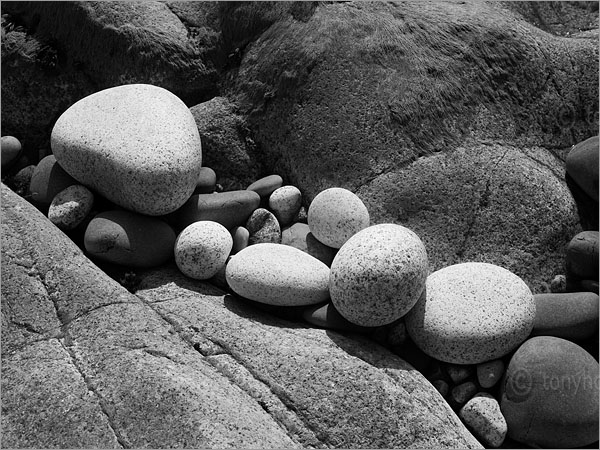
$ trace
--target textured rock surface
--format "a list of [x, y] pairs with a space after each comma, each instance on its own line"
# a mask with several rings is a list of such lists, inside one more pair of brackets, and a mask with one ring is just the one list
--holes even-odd
[[379, 326], [389, 324], [404, 316], [416, 304], [423, 292], [429, 270], [426, 250], [420, 239], [413, 231], [396, 224], [379, 224], [363, 229], [348, 239], [337, 253], [331, 266], [331, 274], [329, 284], [331, 299], [337, 310], [349, 321], [362, 326]]
[[315, 258], [295, 248], [281, 244], [267, 243], [260, 243], [246, 247], [231, 258], [227, 265], [226, 272], [226, 279], [231, 289], [241, 296], [255, 301], [272, 305], [287, 306], [300, 306], [321, 303], [329, 298], [328, 286], [330, 273], [329, 267]]
[[553, 448], [575, 448], [594, 443], [598, 440], [599, 382], [599, 369], [598, 362], [582, 348], [572, 342], [559, 338], [547, 336], [538, 336], [527, 340], [513, 355], [507, 368], [505, 380], [502, 385], [501, 400], [501, 409], [508, 425], [508, 436], [520, 442], [538, 447]]
[[459, 415], [468, 427], [488, 446], [493, 448], [497, 448], [504, 442], [507, 432], [507, 424], [505, 419], [502, 414], [498, 401], [488, 393], [478, 393], [461, 408]]
[[[556, 38], [529, 24], [497, 3], [458, 2], [430, 2], [426, 4], [381, 2], [320, 4], [301, 17], [277, 21], [244, 53], [234, 87], [243, 111], [249, 111], [249, 122], [272, 170], [300, 188], [309, 203], [323, 188], [342, 186], [358, 194], [367, 206], [373, 223], [396, 222], [414, 230], [428, 246], [433, 270], [464, 261], [483, 261], [505, 266], [538, 290], [562, 268], [564, 244], [576, 233], [578, 220], [575, 205], [564, 182], [564, 158], [570, 146], [598, 132], [598, 48], [597, 39]], [[259, 24], [275, 9], [246, 11]]]
[[41, 205], [48, 206], [56, 195], [68, 187], [77, 183], [60, 165], [52, 154], [43, 158], [35, 168], [31, 177], [29, 190], [30, 190], [32, 200]]
[[118, 205], [135, 212], [150, 215], [163, 215], [175, 211], [185, 203], [195, 189], [202, 163], [202, 152], [200, 138], [192, 116], [183, 102], [169, 91], [152, 85], [135, 84], [121, 86], [101, 91], [86, 97], [73, 105], [60, 116], [52, 130], [51, 143], [53, 153], [59, 163], [67, 172], [81, 183], [93, 189]]
[[249, 235], [248, 240], [248, 245], [251, 245], [259, 243], [281, 243], [281, 230], [280, 225], [275, 215], [271, 212], [263, 208], [257, 208], [250, 216], [247, 221], [245, 227], [248, 231]]
[[48, 448], [119, 447], [261, 448], [326, 447], [480, 447], [433, 388], [416, 371], [395, 356], [368, 341], [351, 339], [337, 333], [295, 327], [290, 323], [259, 312], [212, 287], [185, 278], [174, 268], [147, 276], [139, 298], [128, 293], [89, 262], [75, 246], [32, 207], [2, 186], [2, 416], [3, 446]]
[[425, 293], [406, 317], [407, 328], [411, 337], [422, 350], [434, 358], [451, 363], [464, 364], [475, 364], [503, 356], [522, 343], [529, 335], [533, 326], [535, 315], [535, 305], [531, 291], [521, 279], [509, 271], [501, 267], [484, 263], [464, 263], [447, 267], [431, 274], [427, 279]]
[[58, 193], [51, 202], [48, 212], [48, 216], [49, 220], [63, 230], [70, 230], [82, 223], [93, 207], [94, 200], [94, 196], [92, 192], [84, 186], [80, 185], [73, 185]]
[[269, 208], [274, 213], [282, 227], [290, 224], [298, 213], [302, 202], [302, 196], [300, 191], [296, 186], [283, 186], [275, 190], [269, 197]]

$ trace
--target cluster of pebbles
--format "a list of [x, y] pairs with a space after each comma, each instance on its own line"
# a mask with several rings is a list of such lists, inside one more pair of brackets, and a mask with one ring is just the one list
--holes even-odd
[[[13, 185], [27, 185], [26, 197], [45, 212], [54, 224], [72, 236], [81, 236], [85, 252], [94, 260], [135, 269], [159, 266], [173, 260], [184, 276], [199, 280], [208, 280], [272, 312], [292, 316], [318, 327], [366, 334], [391, 348], [422, 372], [484, 445], [496, 449], [508, 437], [521, 443], [540, 447], [574, 447], [588, 445], [598, 440], [598, 362], [578, 343], [598, 340], [598, 231], [587, 231], [575, 237], [567, 249], [567, 278], [588, 289], [533, 295], [523, 280], [500, 266], [479, 262], [456, 264], [430, 273], [425, 245], [412, 230], [397, 224], [371, 224], [368, 210], [357, 195], [338, 186], [320, 192], [305, 209], [301, 191], [276, 175], [265, 176], [243, 190], [223, 191], [213, 170], [201, 165], [201, 141], [187, 106], [166, 90], [149, 85], [128, 85], [101, 91], [74, 104], [58, 119], [51, 136], [53, 154], [13, 176]], [[2, 163], [17, 154], [15, 138], [2, 137]]]

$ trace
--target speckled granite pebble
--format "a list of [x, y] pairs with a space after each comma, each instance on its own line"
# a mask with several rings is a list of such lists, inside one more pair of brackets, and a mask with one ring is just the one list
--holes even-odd
[[162, 215], [174, 211], [185, 203], [196, 187], [202, 160], [201, 142], [194, 118], [186, 105], [172, 93], [160, 87], [144, 84], [131, 84], [106, 89], [93, 94], [75, 103], [60, 116], [52, 130], [51, 145], [53, 153], [63, 168], [82, 184], [86, 185], [120, 206], [133, 211], [149, 215]]
[[10, 136], [2, 136], [0, 139], [0, 162], [2, 170], [4, 170], [12, 165], [17, 159], [20, 153], [22, 148], [21, 143], [16, 137]]
[[246, 223], [245, 228], [249, 231], [248, 245], [252, 245], [260, 243], [281, 243], [281, 231], [279, 222], [273, 213], [263, 208], [258, 208], [251, 214]]
[[329, 268], [317, 259], [295, 248], [279, 244], [266, 243], [249, 246], [232, 257], [227, 266], [226, 273], [227, 281], [232, 290], [241, 296], [252, 300], [273, 305], [294, 306], [317, 304], [328, 299]]
[[182, 229], [194, 222], [203, 220], [218, 222], [230, 230], [237, 226], [244, 225], [253, 211], [257, 209], [260, 203], [260, 197], [256, 192], [245, 190], [236, 190], [219, 193], [205, 194], [199, 194], [191, 196], [187, 202], [177, 211], [173, 215], [178, 226]]
[[247, 190], [256, 192], [262, 198], [268, 198], [274, 191], [282, 186], [283, 182], [282, 177], [278, 175], [270, 175], [257, 180], [247, 187]]
[[64, 230], [71, 230], [79, 225], [91, 211], [94, 201], [94, 196], [92, 192], [84, 186], [80, 185], [73, 185], [65, 189], [56, 195], [50, 205], [48, 213], [48, 219], [58, 227]]
[[504, 268], [492, 264], [471, 262], [449, 266], [435, 272], [428, 277], [426, 285], [426, 296], [421, 297], [415, 306], [406, 316], [407, 329], [411, 337], [424, 352], [441, 361], [459, 364], [475, 364], [498, 358], [508, 353], [527, 338], [532, 329], [535, 316], [535, 305], [531, 291], [522, 279]]
[[164, 222], [156, 218], [124, 210], [102, 212], [94, 217], [87, 226], [84, 237], [84, 245], [88, 255], [95, 259], [130, 267], [143, 268], [158, 266], [166, 262], [173, 257], [173, 249], [176, 237], [172, 228]]
[[486, 446], [486, 448], [497, 448], [504, 442], [507, 432], [507, 423], [500, 409], [500, 406], [496, 399], [487, 393], [480, 392], [468, 401], [459, 411], [459, 416], [467, 426]]
[[379, 326], [393, 322], [403, 316], [411, 309], [423, 292], [428, 271], [428, 262], [426, 250], [422, 242], [414, 232], [402, 226], [394, 224], [378, 224], [360, 231], [350, 238], [337, 253], [331, 267], [330, 289], [331, 299], [338, 310], [348, 321], [364, 326]]
[[274, 191], [269, 198], [269, 207], [279, 222], [282, 227], [290, 224], [301, 207], [302, 197], [300, 190], [294, 186], [282, 186]]
[[517, 441], [530, 445], [535, 448], [580, 448], [598, 441], [599, 423], [599, 365], [592, 355], [576, 344], [564, 339], [548, 336], [537, 336], [528, 340], [520, 346], [511, 358], [501, 385], [500, 406], [508, 426], [508, 436]]
[[215, 192], [216, 188], [216, 184], [217, 178], [216, 174], [214, 170], [208, 167], [201, 167], [199, 173], [195, 188], [192, 194], [202, 194], [211, 193]]
[[308, 224], [313, 235], [325, 245], [339, 249], [348, 239], [361, 230], [369, 226], [370, 220], [368, 210], [360, 198], [350, 191], [342, 188], [329, 188], [319, 193], [313, 200], [309, 207], [308, 216]]
[[174, 247], [175, 262], [180, 271], [188, 277], [200, 280], [206, 280], [216, 275], [225, 264], [232, 248], [233, 240], [228, 230], [222, 225], [216, 222], [208, 221], [199, 221], [188, 226], [177, 237]]
[[534, 295], [536, 306], [536, 315], [531, 336], [545, 335], [553, 336], [575, 341], [587, 339], [593, 336], [598, 331], [599, 309], [599, 296], [592, 292], [580, 292], [576, 293], [548, 294], [540, 294]]
[[239, 226], [234, 228], [231, 232], [232, 237], [233, 241], [233, 245], [231, 253], [232, 255], [237, 253], [248, 246], [249, 242], [249, 232], [244, 226]]
[[294, 224], [282, 230], [282, 239], [281, 243], [285, 245], [289, 245], [307, 253], [323, 262], [330, 267], [338, 250], [331, 247], [329, 247], [317, 240], [311, 232], [309, 226], [304, 223], [294, 223]]
[[500, 380], [504, 373], [504, 363], [500, 358], [495, 360], [489, 361], [481, 363], [476, 366], [477, 379], [482, 388], [488, 389], [494, 386]]
[[457, 384], [462, 382], [468, 378], [473, 374], [473, 367], [469, 365], [462, 365], [448, 364], [446, 367], [446, 371], [448, 375], [451, 379], [453, 383]]
[[477, 390], [477, 386], [472, 381], [467, 381], [452, 388], [450, 395], [451, 400], [458, 405], [463, 405], [476, 394]]
[[73, 184], [78, 184], [76, 180], [67, 173], [58, 163], [54, 155], [49, 155], [42, 159], [35, 168], [31, 178], [30, 185], [31, 198], [36, 202], [43, 205], [49, 205], [57, 194]]

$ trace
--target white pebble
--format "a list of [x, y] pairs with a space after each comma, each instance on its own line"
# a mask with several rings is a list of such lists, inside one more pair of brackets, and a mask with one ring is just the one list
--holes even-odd
[[89, 189], [82, 185], [72, 185], [61, 191], [53, 198], [48, 211], [48, 217], [50, 221], [63, 230], [72, 230], [80, 224], [91, 211], [94, 201], [94, 195]]
[[290, 224], [300, 209], [302, 197], [300, 191], [296, 186], [283, 186], [275, 190], [269, 197], [269, 207], [279, 222], [281, 227]]

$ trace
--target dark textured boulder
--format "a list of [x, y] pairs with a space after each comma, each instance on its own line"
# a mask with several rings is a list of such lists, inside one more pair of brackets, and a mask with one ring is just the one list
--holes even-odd
[[570, 151], [566, 159], [566, 172], [565, 176], [567, 183], [576, 202], [581, 224], [584, 230], [598, 230], [598, 218], [599, 214], [598, 195], [599, 171], [599, 158], [600, 150], [598, 136], [594, 136], [574, 146]]
[[[244, 52], [231, 94], [246, 114], [268, 170], [279, 174], [290, 183], [299, 187], [309, 203], [323, 188], [342, 186], [358, 194], [370, 210], [374, 224], [390, 221], [412, 228], [424, 239], [434, 270], [460, 261], [475, 260], [503, 265], [525, 279], [535, 291], [561, 269], [563, 246], [577, 230], [576, 208], [564, 181], [564, 150], [597, 130], [597, 116], [586, 112], [598, 110], [598, 43], [588, 39], [557, 40], [498, 4], [470, 2], [432, 2], [421, 4], [408, 2], [322, 3], [301, 18], [276, 19]], [[245, 5], [242, 10], [267, 20], [266, 6], [251, 8]]]
[[199, 448], [392, 447], [481, 448], [436, 391], [416, 370], [394, 355], [365, 339], [352, 339], [338, 333], [300, 327], [262, 312], [212, 286], [187, 279], [173, 267], [147, 274], [136, 297], [98, 270], [63, 234], [30, 205], [2, 185], [2, 438], [4, 447], [65, 448], [155, 448], [178, 447]]

